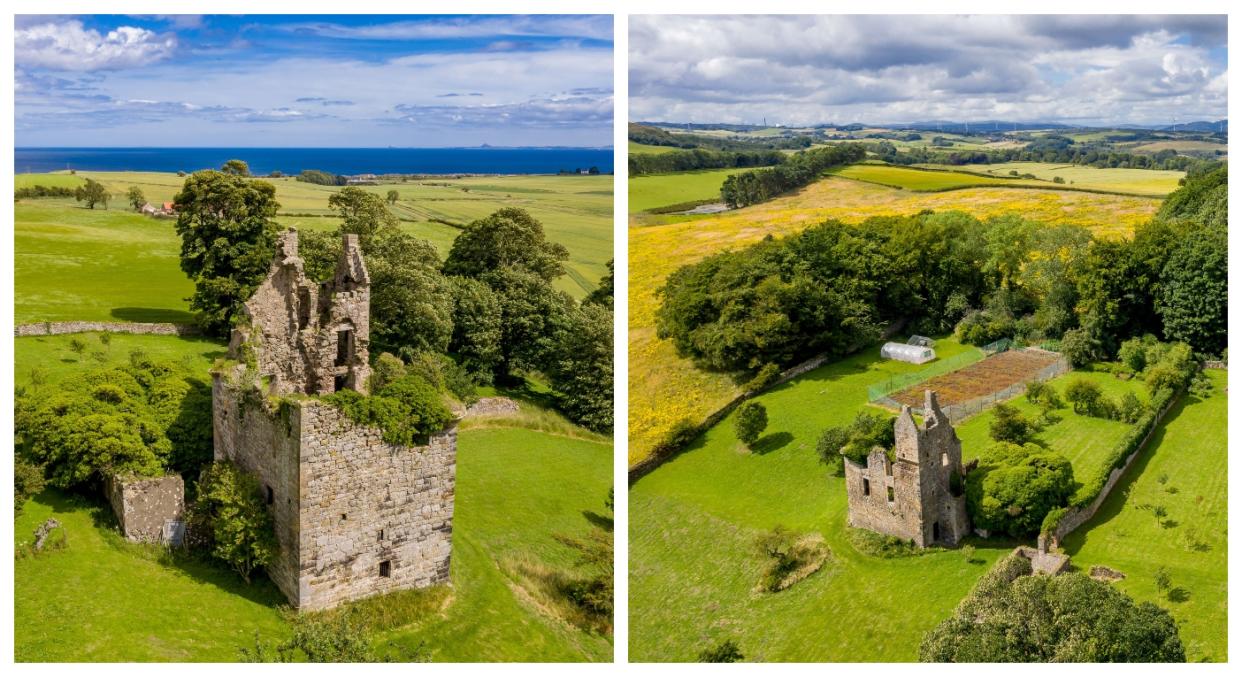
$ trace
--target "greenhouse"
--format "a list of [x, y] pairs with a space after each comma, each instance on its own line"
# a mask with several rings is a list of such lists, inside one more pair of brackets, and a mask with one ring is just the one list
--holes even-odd
[[881, 348], [881, 358], [892, 359], [915, 364], [923, 364], [936, 358], [934, 348], [893, 342], [888, 342]]

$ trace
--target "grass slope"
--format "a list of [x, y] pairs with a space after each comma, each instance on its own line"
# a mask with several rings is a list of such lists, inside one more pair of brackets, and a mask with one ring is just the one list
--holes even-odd
[[[820, 464], [813, 448], [822, 428], [847, 423], [865, 402], [866, 386], [885, 370], [899, 371], [915, 365], [877, 362], [877, 349], [813, 371], [758, 398], [767, 408], [770, 424], [753, 452], [748, 452], [734, 439], [731, 416], [712, 428], [687, 451], [636, 483], [630, 493], [630, 657], [639, 661], [691, 661], [703, 649], [729, 638], [737, 642], [749, 661], [915, 661], [921, 634], [947, 616], [985, 570], [1013, 544], [978, 543], [975, 563], [967, 563], [958, 551], [934, 551], [914, 558], [880, 559], [858, 552], [847, 538], [845, 483]], [[780, 524], [800, 532], [822, 533], [833, 555], [823, 569], [786, 591], [772, 595], [752, 592], [763, 566], [752, 545], [757, 535]]]
[[[588, 529], [590, 513], [599, 513], [611, 482], [611, 445], [585, 432], [574, 437], [514, 427], [463, 427], [459, 434], [451, 603], [438, 613], [409, 626], [385, 632], [376, 641], [411, 647], [423, 642], [435, 661], [605, 661], [611, 658], [611, 639], [578, 630], [534, 604], [507, 566], [514, 561], [531, 561], [566, 570], [575, 567], [574, 553], [554, 539], [554, 534], [580, 535]], [[265, 578], [248, 587], [231, 571], [206, 562], [161, 562], [156, 549], [126, 543], [115, 533], [110, 510], [103, 505], [50, 490], [28, 503], [15, 525], [16, 542], [29, 541], [35, 528], [51, 515], [67, 526], [69, 548], [15, 561], [15, 655], [18, 661], [235, 661], [239, 646], [253, 646], [255, 631], [269, 644], [285, 636], [289, 630], [278, 609], [285, 599]], [[204, 373], [223, 348], [213, 342], [162, 336], [112, 335], [110, 348], [104, 349], [94, 333], [69, 336], [19, 338], [15, 342], [15, 383], [28, 386], [36, 364], [46, 373], [46, 388], [100, 362], [89, 354], [102, 349], [104, 362], [124, 361], [135, 347], [157, 357], [188, 361]], [[80, 357], [68, 347], [74, 337], [87, 341], [86, 357]], [[556, 431], [555, 421], [544, 421], [535, 411], [530, 421]]]
[[728, 176], [746, 171], [745, 169], [721, 169], [668, 174], [640, 176], [629, 179], [629, 209], [631, 213], [639, 212], [666, 206], [699, 201], [720, 200], [720, 187]]
[[[1068, 187], [1086, 190], [1112, 191], [1143, 196], [1163, 197], [1178, 188], [1178, 183], [1185, 173], [1180, 171], [1119, 168], [1099, 168], [1080, 165], [1031, 162], [1015, 162], [990, 165], [974, 165], [955, 169], [961, 172], [999, 176], [1008, 176], [1011, 171], [1036, 176], [1044, 186], [1055, 177], [1061, 177]], [[939, 165], [927, 165], [936, 168], [947, 169], [950, 167]]]
[[1091, 228], [1098, 236], [1129, 236], [1134, 226], [1153, 217], [1159, 206], [1158, 199], [1065, 191], [1024, 190], [984, 187], [937, 193], [917, 193], [830, 176], [798, 191], [752, 207], [710, 216], [652, 218], [647, 215], [632, 215], [629, 235], [630, 259], [629, 324], [630, 462], [643, 458], [674, 422], [685, 417], [701, 419], [739, 393], [730, 375], [697, 370], [689, 360], [677, 356], [670, 342], [655, 337], [656, 292], [671, 272], [719, 251], [749, 245], [770, 234], [779, 237], [833, 217], [853, 223], [871, 216], [916, 213], [924, 209], [965, 211], [981, 218], [1016, 212], [1032, 219], [1052, 223], [1075, 223]]
[[[1203, 400], [1189, 394], [1173, 408], [1146, 448], [1091, 521], [1067, 537], [1064, 547], [1076, 567], [1087, 572], [1092, 565], [1104, 565], [1120, 571], [1128, 577], [1115, 585], [1139, 600], [1151, 601], [1170, 610], [1177, 620], [1189, 661], [1227, 661], [1227, 409], [1227, 371], [1207, 370], [1215, 390]], [[1171, 576], [1172, 594], [1161, 593], [1156, 587], [1154, 577], [1158, 567], [1165, 567]], [[1139, 508], [1144, 504], [1165, 506], [1169, 514], [1164, 527], [1158, 523], [1150, 511]]]
[[933, 192], [985, 185], [1011, 187], [1044, 186], [1044, 182], [995, 178], [957, 171], [929, 171], [905, 167], [877, 164], [857, 164], [844, 167], [830, 172], [837, 176], [909, 190], [924, 192]]

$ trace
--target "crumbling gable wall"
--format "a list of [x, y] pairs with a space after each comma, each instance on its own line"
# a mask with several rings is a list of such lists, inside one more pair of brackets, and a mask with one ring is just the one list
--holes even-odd
[[894, 425], [895, 441], [895, 458], [891, 462], [883, 449], [875, 449], [870, 453], [865, 466], [844, 459], [849, 525], [909, 540], [922, 548], [935, 543], [955, 544], [969, 532], [969, 520], [965, 505], [961, 444], [951, 423], [939, 406], [935, 393], [926, 390], [924, 409], [927, 413], [922, 424], [916, 423], [909, 407], [904, 405]]
[[365, 392], [369, 369], [369, 274], [366, 269], [357, 235], [344, 235], [342, 254], [333, 279], [319, 285], [305, 275], [303, 260], [299, 257], [297, 230], [290, 229], [281, 234], [277, 244], [277, 252], [267, 276], [243, 306], [243, 316], [231, 337], [229, 352], [232, 359], [253, 363], [259, 376], [269, 380], [268, 393], [276, 395], [294, 394], [328, 394], [344, 388]]
[[[184, 508], [184, 482], [178, 474], [171, 474], [166, 476], [153, 478], [109, 476], [105, 479], [105, 493], [117, 518], [122, 534], [129, 541], [160, 543], [177, 541], [183, 532]], [[170, 523], [181, 525], [180, 529], [170, 529]]]

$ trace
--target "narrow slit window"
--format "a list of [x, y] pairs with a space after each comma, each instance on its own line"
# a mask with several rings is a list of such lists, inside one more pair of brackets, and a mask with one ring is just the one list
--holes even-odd
[[383, 541], [385, 537], [385, 533], [384, 529], [380, 529], [378, 533], [378, 541]]
[[266, 503], [271, 506], [274, 502], [274, 491], [270, 485], [265, 485], [266, 495]]
[[379, 575], [382, 577], [391, 577], [391, 564], [390, 560], [380, 561], [379, 568]]
[[890, 502], [894, 502], [895, 499], [894, 494], [894, 490], [891, 486], [887, 488], [887, 500]]
[[862, 481], [863, 483], [863, 496], [870, 496], [870, 484], [869, 480], [864, 478]]

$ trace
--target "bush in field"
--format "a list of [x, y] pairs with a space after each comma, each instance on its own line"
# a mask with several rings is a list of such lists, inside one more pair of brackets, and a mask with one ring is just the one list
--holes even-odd
[[992, 409], [993, 417], [989, 427], [989, 433], [992, 439], [999, 442], [1008, 442], [1021, 445], [1029, 441], [1037, 431], [1037, 426], [1024, 415], [1017, 408], [1004, 403], [999, 403]]
[[749, 446], [756, 442], [767, 426], [768, 421], [766, 409], [760, 402], [748, 401], [740, 406], [735, 416], [734, 423], [734, 430], [738, 440]]
[[1079, 378], [1070, 382], [1065, 388], [1065, 398], [1072, 406], [1075, 413], [1089, 415], [1098, 409], [1099, 403], [1103, 397], [1103, 392], [1098, 384], [1083, 378]]
[[254, 476], [226, 461], [218, 461], [206, 467], [199, 479], [196, 493], [197, 497], [190, 514], [191, 529], [207, 537], [211, 555], [227, 564], [236, 571], [249, 583], [252, 571], [270, 564], [278, 553], [272, 518], [259, 482]]
[[999, 441], [985, 449], [976, 468], [966, 478], [966, 497], [973, 523], [979, 528], [1016, 537], [1024, 537], [1038, 532], [1047, 513], [1066, 504], [1075, 487], [1071, 462], [1062, 455], [1031, 444], [1021, 445]]
[[774, 363], [768, 363], [759, 369], [755, 376], [742, 387], [743, 391], [748, 392], [756, 392], [761, 391], [772, 385], [780, 376], [781, 372], [780, 367]]
[[1133, 392], [1127, 391], [1120, 399], [1117, 406], [1117, 418], [1122, 421], [1131, 424], [1137, 423], [1148, 410], [1146, 406], [1139, 399]]
[[44, 469], [31, 461], [19, 450], [15, 450], [14, 457], [14, 513], [15, 517], [21, 514], [25, 502], [42, 491], [45, 485]]
[[1083, 329], [1072, 329], [1065, 332], [1060, 340], [1059, 347], [1060, 352], [1064, 355], [1073, 367], [1083, 367], [1089, 365], [1097, 356], [1098, 351], [1095, 343]]
[[732, 663], [744, 661], [744, 656], [737, 645], [733, 640], [725, 640], [714, 646], [701, 652], [697, 658], [697, 662], [704, 663]]

